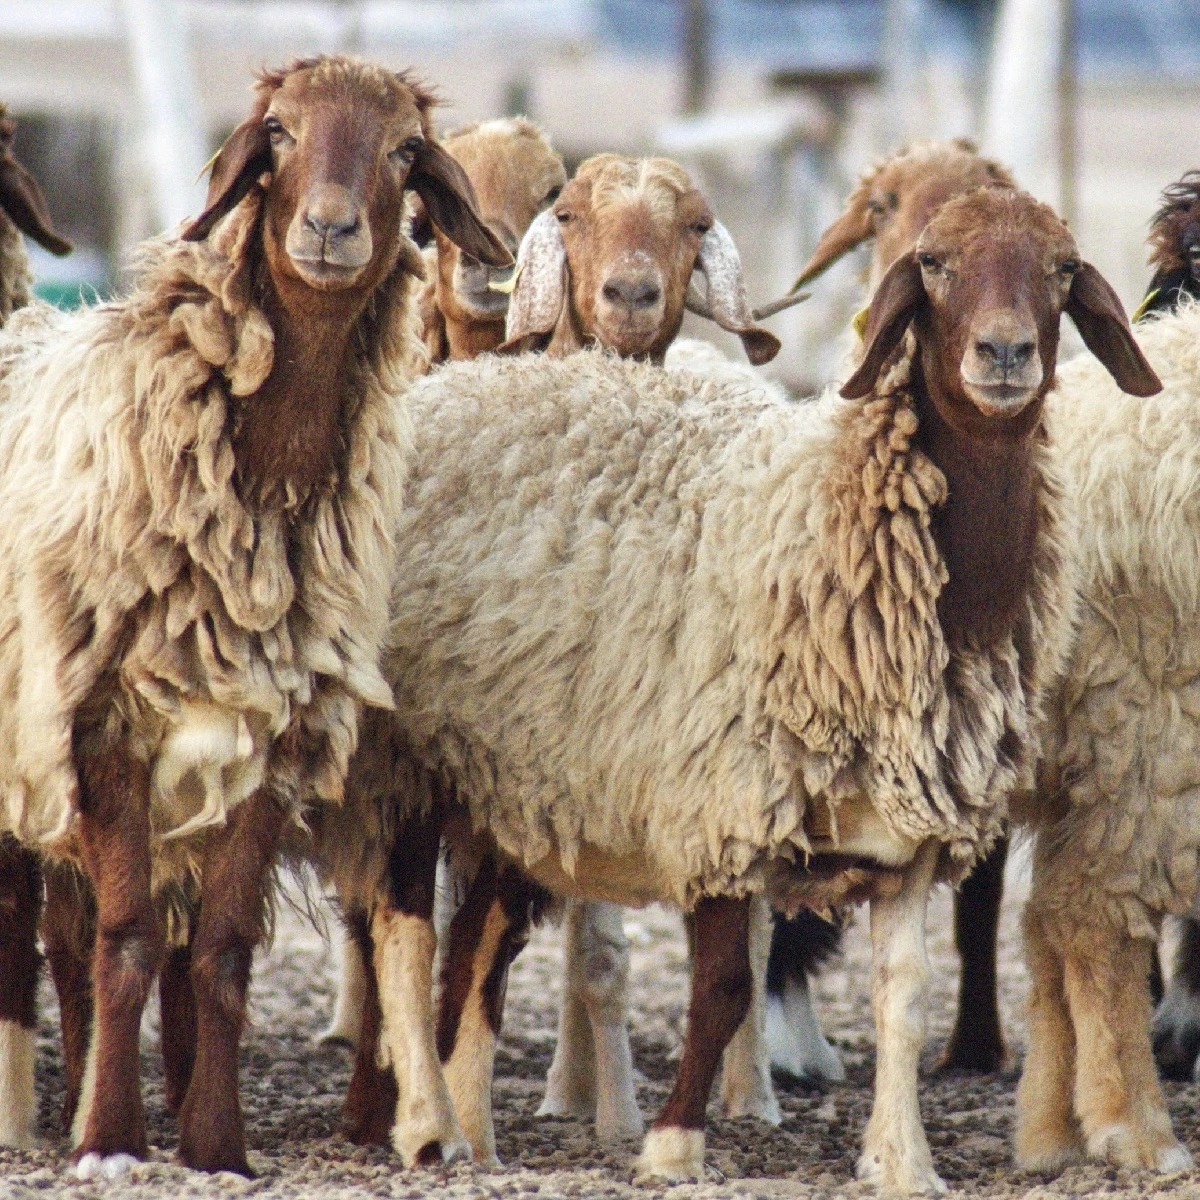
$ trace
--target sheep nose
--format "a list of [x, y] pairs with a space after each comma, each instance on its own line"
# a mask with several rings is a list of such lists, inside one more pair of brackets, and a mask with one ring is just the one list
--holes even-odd
[[331, 242], [342, 237], [350, 236], [357, 232], [360, 224], [359, 215], [327, 214], [311, 210], [305, 214], [305, 225], [324, 241]]
[[657, 283], [645, 277], [633, 278], [624, 278], [618, 277], [609, 280], [603, 285], [602, 294], [608, 303], [632, 310], [648, 308], [657, 303], [661, 296], [661, 289]]
[[989, 359], [1004, 373], [1021, 369], [1029, 362], [1036, 348], [1035, 343], [1027, 340], [1018, 342], [1004, 341], [997, 339], [980, 339], [975, 342], [976, 353], [981, 357]]

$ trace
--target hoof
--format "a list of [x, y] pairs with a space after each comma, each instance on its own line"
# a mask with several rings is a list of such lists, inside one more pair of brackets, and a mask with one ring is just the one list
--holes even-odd
[[82, 1181], [97, 1179], [112, 1181], [128, 1176], [139, 1161], [132, 1155], [125, 1153], [102, 1155], [96, 1152], [87, 1152], [80, 1157], [74, 1168], [75, 1177]]
[[752, 1093], [742, 1096], [735, 1096], [727, 1099], [725, 1106], [726, 1116], [732, 1119], [749, 1118], [759, 1120], [772, 1126], [779, 1126], [782, 1121], [782, 1114], [773, 1089], [764, 1095], [756, 1088]]
[[352, 1052], [357, 1051], [357, 1039], [351, 1036], [346, 1031], [331, 1028], [318, 1035], [314, 1043], [320, 1047], [332, 1047], [345, 1049]]
[[641, 1154], [634, 1164], [634, 1182], [664, 1181], [671, 1184], [702, 1180], [704, 1176], [705, 1131], [675, 1127], [651, 1128], [646, 1137]]
[[1197, 1068], [1200, 1064], [1200, 999], [1192, 995], [1180, 981], [1173, 980], [1154, 1016], [1152, 1030], [1154, 1055], [1161, 1074], [1164, 1078], [1179, 1081], [1195, 1081]]
[[1087, 1153], [1089, 1158], [1125, 1167], [1149, 1169], [1168, 1174], [1187, 1170], [1193, 1165], [1190, 1153], [1179, 1143], [1169, 1131], [1156, 1134], [1151, 1131], [1139, 1132], [1126, 1123], [1117, 1123], [1098, 1130], [1087, 1138]]
[[813, 1011], [807, 992], [789, 984], [790, 991], [782, 998], [774, 994], [768, 994], [766, 1006], [765, 1038], [772, 1068], [793, 1079], [816, 1084], [845, 1081], [845, 1069], [837, 1051], [826, 1039]]
[[436, 1140], [427, 1143], [419, 1149], [415, 1157], [415, 1165], [422, 1167], [439, 1167], [462, 1161], [469, 1161], [471, 1153], [469, 1144], [465, 1140], [458, 1142], [453, 1141], [445, 1143]]
[[936, 1072], [961, 1072], [975, 1074], [1009, 1074], [1013, 1072], [1015, 1064], [1002, 1043], [968, 1042], [954, 1037], [947, 1045], [935, 1064]]
[[948, 1190], [947, 1186], [930, 1164], [906, 1162], [887, 1162], [887, 1155], [864, 1152], [857, 1161], [856, 1174], [857, 1179], [887, 1195], [944, 1195]]
[[546, 1093], [536, 1113], [540, 1117], [560, 1117], [564, 1118], [589, 1119], [594, 1111], [594, 1099], [589, 1097], [562, 1095], [548, 1088]]
[[640, 1112], [635, 1105], [632, 1109], [628, 1109], [612, 1114], [598, 1114], [596, 1120], [596, 1136], [602, 1142], [612, 1142], [639, 1137], [644, 1133], [644, 1121]]

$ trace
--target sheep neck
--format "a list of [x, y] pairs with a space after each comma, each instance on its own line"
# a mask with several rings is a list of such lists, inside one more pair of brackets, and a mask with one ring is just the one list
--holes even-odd
[[1019, 437], [980, 437], [952, 427], [931, 398], [919, 369], [915, 369], [914, 388], [919, 425], [915, 441], [947, 478], [948, 500], [933, 516], [932, 532], [948, 571], [948, 581], [938, 601], [939, 617], [951, 646], [990, 647], [1011, 631], [1030, 589], [1039, 523], [1039, 472], [1033, 453], [1033, 434]]
[[445, 315], [445, 339], [449, 360], [471, 359], [494, 350], [505, 341], [505, 324], [503, 319], [495, 322], [461, 320]]
[[260, 507], [277, 507], [291, 498], [303, 498], [324, 487], [335, 475], [342, 440], [340, 426], [344, 404], [345, 376], [352, 353], [352, 334], [365, 303], [358, 297], [337, 293], [318, 293], [307, 288], [279, 289], [264, 269], [258, 300], [273, 328], [274, 356], [272, 371], [256, 393], [242, 402], [232, 440], [238, 476], [246, 499]]

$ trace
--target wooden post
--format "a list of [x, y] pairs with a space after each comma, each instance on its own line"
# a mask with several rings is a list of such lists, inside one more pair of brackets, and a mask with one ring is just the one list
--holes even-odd
[[1060, 173], [1060, 213], [1069, 224], [1074, 225], [1076, 216], [1077, 98], [1077, 79], [1074, 0], [1062, 0], [1062, 21], [1058, 79], [1058, 98]]
[[707, 0], [682, 0], [683, 6], [682, 39], [683, 43], [684, 90], [683, 109], [684, 113], [697, 113], [705, 110], [708, 104], [711, 82], [711, 17]]

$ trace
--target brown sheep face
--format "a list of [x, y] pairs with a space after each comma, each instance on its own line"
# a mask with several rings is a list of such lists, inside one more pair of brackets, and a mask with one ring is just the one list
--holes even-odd
[[1036, 425], [1056, 368], [1060, 315], [1065, 311], [1074, 319], [1087, 344], [1127, 392], [1151, 395], [1162, 387], [1133, 338], [1118, 298], [1094, 267], [1082, 262], [1073, 236], [1051, 209], [1023, 193], [985, 187], [944, 205], [926, 227], [912, 253], [901, 257], [884, 275], [869, 310], [864, 363], [841, 390], [847, 398], [868, 395], [886, 359], [911, 324], [919, 349], [919, 361], [930, 398], [947, 424], [962, 434], [986, 438], [1024, 436]]
[[[567, 180], [562, 161], [539, 130], [529, 122], [518, 118], [489, 121], [446, 136], [443, 145], [464, 169], [475, 190], [480, 216], [499, 242], [515, 255], [521, 240], [534, 218], [556, 200]], [[506, 291], [497, 291], [490, 285], [507, 281], [508, 270], [491, 267], [459, 249], [442, 232], [434, 230], [438, 248], [438, 304], [447, 317], [463, 321], [503, 321], [509, 300]]]
[[1164, 190], [1161, 205], [1152, 222], [1149, 239], [1151, 248], [1150, 260], [1155, 272], [1139, 314], [1173, 310], [1182, 294], [1200, 298], [1200, 172], [1191, 171]]

